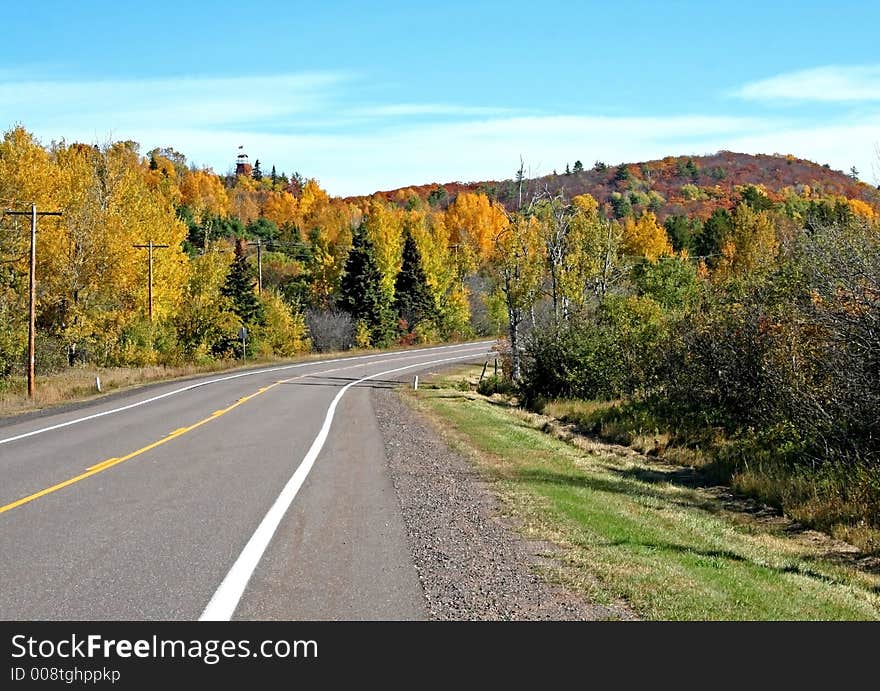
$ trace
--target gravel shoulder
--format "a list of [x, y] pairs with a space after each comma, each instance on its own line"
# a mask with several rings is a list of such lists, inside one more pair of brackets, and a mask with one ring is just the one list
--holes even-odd
[[467, 459], [446, 444], [428, 420], [405, 404], [395, 390], [375, 389], [373, 400], [376, 415], [385, 444], [388, 466], [397, 492], [416, 569], [423, 588], [429, 617], [436, 620], [593, 620], [634, 618], [624, 607], [594, 604], [542, 578], [540, 571], [550, 572], [560, 566], [553, 557], [556, 547], [548, 543], [525, 540], [502, 514], [502, 507], [487, 483]]

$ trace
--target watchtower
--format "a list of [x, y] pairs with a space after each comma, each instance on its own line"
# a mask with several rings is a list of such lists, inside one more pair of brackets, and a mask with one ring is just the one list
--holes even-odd
[[249, 177], [252, 175], [253, 168], [249, 161], [247, 154], [243, 150], [243, 146], [238, 146], [239, 152], [236, 159], [236, 166], [235, 170], [236, 176], [243, 175]]

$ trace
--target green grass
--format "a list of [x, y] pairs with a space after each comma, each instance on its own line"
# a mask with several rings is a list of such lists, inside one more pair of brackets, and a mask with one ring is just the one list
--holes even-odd
[[640, 454], [600, 446], [586, 450], [541, 430], [546, 420], [456, 388], [452, 381], [419, 391], [417, 403], [445, 428], [458, 446], [471, 452], [475, 462], [498, 491], [504, 505], [530, 537], [553, 541], [563, 548], [563, 566], [553, 577], [599, 601], [623, 600], [641, 617], [653, 619], [740, 620], [780, 619], [785, 620], [880, 619], [880, 575], [834, 559], [834, 543], [783, 530], [778, 524], [732, 515], [712, 492], [680, 480], [681, 468], [652, 460]]

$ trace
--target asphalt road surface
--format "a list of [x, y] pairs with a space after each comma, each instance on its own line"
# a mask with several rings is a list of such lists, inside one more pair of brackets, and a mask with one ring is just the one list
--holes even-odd
[[311, 362], [163, 384], [49, 414], [0, 420], [0, 620], [82, 619], [107, 620], [283, 619], [376, 620], [425, 618], [425, 606], [372, 406], [370, 387], [390, 387], [419, 374], [459, 363], [483, 361], [488, 342]]

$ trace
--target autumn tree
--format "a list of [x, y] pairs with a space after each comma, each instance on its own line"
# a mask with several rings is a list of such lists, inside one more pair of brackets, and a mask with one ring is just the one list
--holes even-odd
[[485, 262], [493, 253], [495, 240], [502, 229], [506, 227], [508, 219], [505, 210], [498, 204], [490, 201], [486, 195], [481, 193], [461, 192], [449, 207], [446, 213], [446, 223], [451, 235], [451, 242], [455, 244], [464, 252], [468, 252], [475, 259], [475, 264]]
[[492, 266], [498, 287], [504, 297], [508, 318], [508, 330], [511, 353], [511, 376], [514, 381], [519, 381], [521, 370], [521, 335], [524, 319], [539, 295], [545, 260], [545, 249], [539, 220], [527, 210], [510, 213], [507, 225], [495, 236], [495, 249], [492, 259]]
[[673, 249], [668, 237], [664, 228], [657, 223], [656, 216], [651, 212], [645, 212], [638, 219], [626, 218], [623, 227], [623, 243], [624, 249], [628, 254], [638, 257], [643, 257], [653, 262], [661, 256], [673, 254]]

